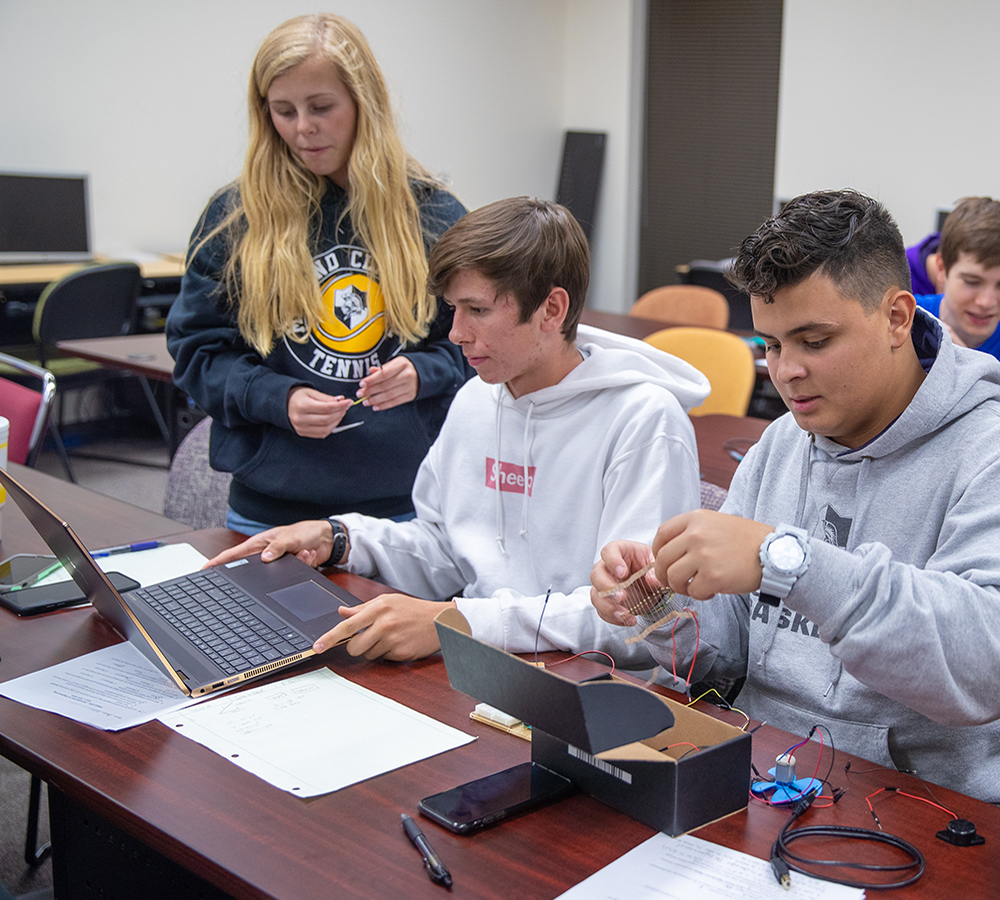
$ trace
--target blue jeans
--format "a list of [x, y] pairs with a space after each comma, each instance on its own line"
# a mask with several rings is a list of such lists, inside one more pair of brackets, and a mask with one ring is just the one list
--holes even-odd
[[[226, 527], [248, 536], [252, 536], [275, 526], [249, 519], [236, 512], [230, 507], [227, 512]], [[415, 511], [391, 517], [391, 520], [399, 522], [411, 520], [416, 516]]]

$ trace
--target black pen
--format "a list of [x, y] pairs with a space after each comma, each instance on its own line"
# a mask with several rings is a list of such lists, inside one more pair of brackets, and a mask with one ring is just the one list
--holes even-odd
[[452, 886], [452, 876], [430, 845], [426, 838], [412, 818], [405, 814], [401, 814], [402, 824], [407, 836], [421, 854], [425, 868], [430, 878], [435, 882], [449, 888]]

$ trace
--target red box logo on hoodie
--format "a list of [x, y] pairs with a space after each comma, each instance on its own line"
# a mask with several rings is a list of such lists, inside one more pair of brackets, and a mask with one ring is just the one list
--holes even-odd
[[[525, 494], [525, 471], [523, 466], [500, 461], [499, 466], [493, 458], [486, 458], [486, 487], [490, 489], [496, 489], [499, 469], [499, 487], [501, 491]], [[530, 466], [527, 471], [527, 493], [531, 497], [535, 476], [535, 466]]]

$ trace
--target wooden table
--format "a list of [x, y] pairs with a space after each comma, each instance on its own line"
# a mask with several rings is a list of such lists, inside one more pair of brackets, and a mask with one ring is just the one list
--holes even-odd
[[585, 308], [581, 316], [581, 323], [640, 340], [657, 331], [680, 324], [632, 316], [625, 314], [606, 312]]
[[[354, 659], [337, 647], [322, 658], [293, 671], [325, 665], [360, 684], [478, 737], [475, 743], [322, 797], [304, 801], [274, 788], [156, 722], [117, 733], [107, 733], [0, 698], [0, 753], [47, 780], [63, 796], [109, 821], [130, 840], [135, 838], [236, 898], [311, 900], [321, 897], [442, 899], [442, 889], [431, 883], [400, 827], [399, 812], [414, 813], [419, 798], [528, 759], [529, 744], [468, 719], [474, 700], [450, 689], [441, 659], [395, 664]], [[650, 829], [586, 796], [578, 795], [471, 837], [455, 836], [428, 822], [421, 822], [455, 879], [454, 895], [472, 898], [550, 900], [654, 833]], [[933, 837], [948, 818], [930, 806], [898, 796], [881, 795], [877, 809], [884, 828], [916, 844], [927, 857], [927, 872], [914, 887], [884, 895], [907, 900], [983, 900], [995, 897], [1000, 877], [1000, 810], [935, 785], [936, 800], [974, 822], [988, 843], [983, 847], [956, 849]], [[76, 608], [24, 620], [0, 610], [0, 679], [5, 680], [115, 642], [119, 639], [92, 610]], [[919, 780], [848, 757], [840, 748], [829, 781], [847, 792], [837, 806], [809, 811], [801, 823], [873, 826], [864, 798], [886, 784], [926, 797]], [[95, 494], [85, 509], [63, 495], [71, 486], [41, 476], [32, 487], [59, 490], [46, 498], [89, 540], [107, 543], [165, 535], [162, 517], [154, 517], [154, 532], [142, 530], [149, 514]], [[753, 802], [748, 810], [698, 830], [696, 835], [764, 858], [788, 812]], [[765, 725], [753, 735], [755, 765], [763, 772], [797, 739]], [[232, 532], [218, 529], [176, 535], [209, 555], [237, 541]], [[4, 521], [4, 552], [33, 549], [15, 518]], [[364, 599], [384, 589], [367, 580], [342, 574], [333, 579]], [[818, 744], [797, 750], [800, 772], [810, 775], [817, 762]], [[116, 834], [100, 831], [98, 857], [115, 862]], [[597, 664], [577, 660], [559, 671], [580, 678]], [[58, 882], [62, 863], [57, 846], [53, 869]], [[736, 713], [712, 712], [734, 723], [743, 721]], [[818, 774], [826, 774], [829, 749]]]
[[[73, 263], [45, 263], [22, 265], [0, 265], [0, 288], [7, 286], [33, 286], [42, 288], [51, 282], [62, 278], [91, 264], [73, 261]], [[138, 263], [142, 277], [149, 280], [179, 278], [183, 275], [185, 267], [182, 254], [175, 254]], [[109, 261], [100, 259], [96, 262]]]
[[[81, 540], [91, 550], [135, 541], [138, 534], [145, 540], [192, 532], [190, 526], [142, 508], [125, 503], [21, 465], [10, 463], [8, 469], [26, 488], [45, 502], [61, 517], [70, 523]], [[38, 553], [47, 554], [51, 552], [14, 502], [8, 498], [3, 508], [3, 523], [0, 555], [4, 558], [17, 553]]]
[[764, 430], [771, 422], [767, 419], [716, 414], [690, 417], [695, 430], [702, 480], [728, 489], [741, 457], [760, 437]]
[[106, 367], [144, 375], [148, 378], [172, 384], [174, 362], [167, 350], [165, 333], [152, 333], [98, 338], [65, 340], [57, 343], [57, 347], [68, 354], [97, 362]]
[[[605, 312], [585, 308], [580, 319], [582, 323], [626, 336], [641, 340], [657, 331], [674, 327], [686, 327], [685, 323], [674, 323], [631, 316], [626, 314]], [[752, 347], [755, 359], [755, 370], [758, 382], [769, 381], [770, 377], [766, 361], [763, 357], [763, 348]], [[729, 329], [732, 333], [747, 339], [753, 335], [753, 331]]]

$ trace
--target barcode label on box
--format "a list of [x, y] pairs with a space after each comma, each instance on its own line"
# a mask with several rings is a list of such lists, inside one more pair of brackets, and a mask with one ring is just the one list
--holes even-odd
[[619, 768], [604, 760], [598, 758], [587, 752], [572, 745], [567, 745], [569, 755], [574, 757], [600, 770], [606, 774], [610, 775], [630, 785], [632, 782], [632, 777], [631, 773]]

